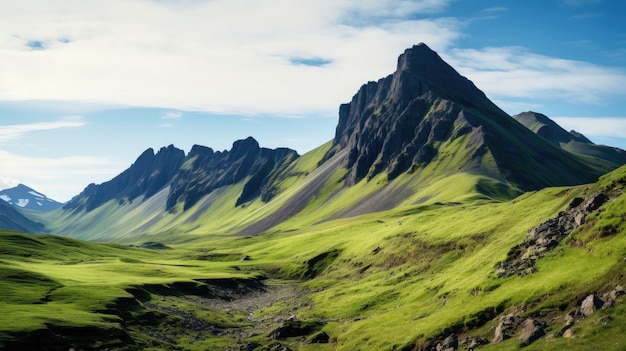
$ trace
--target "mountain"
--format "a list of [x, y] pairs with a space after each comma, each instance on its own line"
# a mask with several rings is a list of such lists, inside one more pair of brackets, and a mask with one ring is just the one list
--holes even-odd
[[[187, 155], [170, 145], [156, 153], [149, 148], [128, 169], [107, 183], [90, 185], [63, 208], [37, 215], [50, 232], [72, 237], [29, 235], [0, 230], [0, 349], [109, 349], [357, 350], [625, 350], [626, 287], [626, 165], [597, 177], [617, 165], [604, 159], [567, 151], [507, 115], [424, 44], [409, 49], [399, 58], [396, 73], [365, 85], [340, 109], [335, 138], [301, 156], [289, 149], [264, 149], [252, 138], [236, 141], [231, 150], [220, 152], [196, 144]], [[117, 243], [84, 242], [74, 238]], [[585, 144], [583, 137], [573, 134], [577, 142]]]
[[626, 164], [626, 151], [619, 148], [602, 145], [597, 145], [592, 142], [583, 135], [573, 130], [568, 132], [548, 117], [540, 113], [529, 111], [512, 116], [513, 118], [549, 142], [565, 150], [575, 154], [593, 157], [610, 162], [616, 166], [620, 166]]
[[34, 221], [30, 219], [21, 213], [15, 208], [11, 205], [4, 201], [0, 201], [0, 228], [20, 231], [30, 233], [39, 233], [44, 231], [44, 227], [43, 224]]
[[162, 148], [155, 154], [152, 148], [146, 149], [129, 168], [108, 182], [97, 185], [92, 183], [85, 188], [82, 193], [70, 200], [62, 209], [68, 210], [81, 210], [90, 211], [111, 200], [126, 201], [132, 201], [141, 196], [145, 199], [150, 198], [170, 182], [182, 164], [185, 156], [183, 151], [171, 145]]
[[6, 189], [0, 191], [0, 198], [15, 207], [28, 210], [43, 212], [54, 210], [62, 206], [62, 204], [46, 196], [23, 184], [19, 184], [18, 186]]
[[345, 164], [349, 171], [346, 180], [347, 185], [352, 185], [365, 178], [369, 178], [386, 171], [390, 180], [405, 172], [419, 172], [428, 167], [447, 146], [454, 144], [466, 157], [451, 165], [450, 171], [461, 171], [486, 175], [507, 182], [523, 191], [534, 190], [549, 186], [577, 184], [594, 181], [603, 172], [568, 154], [532, 134], [494, 104], [470, 81], [459, 74], [433, 51], [424, 44], [419, 44], [405, 51], [399, 58], [396, 72], [376, 82], [370, 82], [362, 86], [351, 102], [340, 107], [338, 124], [330, 156], [337, 150], [347, 150], [348, 154]]
[[254, 138], [236, 141], [230, 151], [217, 152], [208, 147], [196, 145], [187, 154], [171, 145], [155, 154], [152, 149], [146, 150], [131, 167], [110, 181], [99, 185], [92, 184], [58, 211], [43, 219], [52, 232], [92, 240], [132, 240], [140, 235], [168, 234], [168, 240], [175, 240], [182, 233], [207, 233], [256, 235], [272, 229], [308, 225], [418, 204], [490, 202], [509, 200], [525, 192], [552, 186], [574, 185], [593, 182], [602, 174], [617, 167], [613, 162], [568, 152], [529, 130], [495, 105], [469, 80], [458, 73], [424, 43], [408, 49], [400, 56], [394, 73], [377, 81], [362, 85], [350, 102], [340, 106], [338, 123], [334, 139], [301, 157], [294, 150], [261, 148]]

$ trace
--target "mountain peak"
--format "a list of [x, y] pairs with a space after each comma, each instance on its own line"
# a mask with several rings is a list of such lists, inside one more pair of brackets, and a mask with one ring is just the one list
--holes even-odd
[[[465, 157], [458, 157], [453, 171], [467, 170], [510, 182], [515, 187], [522, 190], [536, 189], [547, 186], [575, 184], [592, 181], [599, 175], [595, 170], [582, 164], [571, 155], [557, 150], [519, 124], [487, 98], [485, 94], [468, 79], [461, 75], [425, 44], [418, 44], [404, 51], [398, 58], [397, 70], [392, 74], [375, 82], [370, 82], [362, 86], [349, 103], [339, 107], [339, 120], [333, 146], [323, 159], [328, 159], [341, 149], [347, 150], [344, 166], [349, 170], [346, 176], [346, 185], [350, 186], [365, 178], [370, 179], [378, 174], [385, 172], [390, 180], [403, 173], [423, 170], [438, 156], [445, 145], [461, 145]], [[528, 178], [523, 166], [531, 163], [538, 168], [538, 175]], [[559, 160], [551, 164], [552, 170], [544, 167], [545, 159]]]
[[17, 186], [0, 191], [0, 199], [15, 207], [39, 212], [45, 212], [53, 210], [61, 206], [61, 203], [54, 200], [50, 199], [45, 195], [38, 192], [26, 185], [19, 183]]

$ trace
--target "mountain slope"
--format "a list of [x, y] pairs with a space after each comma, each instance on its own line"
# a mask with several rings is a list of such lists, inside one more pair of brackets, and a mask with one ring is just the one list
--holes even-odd
[[603, 145], [597, 145], [592, 142], [583, 135], [575, 131], [568, 132], [548, 117], [539, 113], [528, 111], [513, 116], [513, 118], [537, 134], [551, 143], [565, 150], [576, 154], [588, 156], [611, 162], [614, 166], [620, 166], [626, 164], [626, 151], [615, 147], [611, 147]]
[[259, 234], [272, 229], [283, 230], [416, 204], [489, 202], [509, 200], [526, 191], [548, 187], [588, 183], [617, 166], [603, 160], [572, 154], [547, 141], [513, 119], [494, 104], [470, 81], [459, 74], [426, 45], [421, 44], [408, 49], [399, 57], [396, 71], [383, 79], [363, 85], [349, 103], [340, 106], [338, 124], [333, 141], [300, 158], [292, 149], [263, 149], [253, 138], [236, 141], [230, 151], [215, 152], [211, 148], [195, 145], [187, 155], [172, 146], [162, 149], [155, 155], [149, 149], [127, 170], [109, 182], [99, 185], [91, 185], [65, 206], [63, 213], [55, 213], [44, 219], [53, 232], [85, 238], [107, 240], [143, 234], [167, 234], [167, 240], [178, 240], [181, 233]]
[[18, 186], [0, 191], [0, 199], [4, 200], [8, 203], [16, 207], [28, 210], [44, 212], [53, 210], [59, 208], [62, 204], [46, 196], [23, 184], [18, 184]]
[[333, 150], [347, 149], [349, 154], [345, 164], [349, 171], [346, 180], [346, 185], [352, 185], [364, 178], [370, 178], [382, 172], [388, 173], [390, 180], [407, 171], [418, 172], [427, 167], [437, 156], [443, 144], [468, 136], [464, 143], [466, 157], [462, 164], [451, 165], [456, 169], [490, 176], [508, 182], [522, 190], [534, 190], [549, 186], [578, 184], [593, 181], [603, 173], [569, 154], [562, 151], [527, 130], [496, 106], [470, 81], [460, 75], [423, 43], [405, 51], [399, 58], [396, 72], [376, 82], [371, 82], [361, 87], [350, 103], [341, 105]]
[[44, 225], [40, 223], [34, 221], [28, 218], [21, 213], [15, 208], [4, 201], [0, 201], [0, 228], [15, 230], [30, 233], [39, 233], [44, 231]]
[[91, 184], [84, 189], [82, 193], [70, 200], [62, 209], [68, 210], [84, 210], [88, 212], [112, 200], [117, 200], [122, 202], [126, 200], [131, 201], [141, 196], [149, 198], [168, 185], [185, 158], [184, 151], [171, 146], [161, 148], [156, 154], [151, 148], [143, 152], [129, 168], [111, 180], [99, 185]]

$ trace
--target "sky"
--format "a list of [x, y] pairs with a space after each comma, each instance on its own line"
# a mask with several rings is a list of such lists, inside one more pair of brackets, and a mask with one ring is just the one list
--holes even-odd
[[102, 183], [122, 172], [147, 148], [157, 149], [172, 144], [188, 152], [195, 143], [217, 150], [229, 150], [235, 140], [253, 136], [264, 148], [289, 147], [302, 154], [334, 138], [339, 104], [349, 102], [362, 84], [379, 79], [395, 71], [398, 56], [407, 48], [423, 41], [510, 115], [531, 110], [546, 114], [566, 129], [579, 131], [596, 143], [626, 148], [626, 20], [626, 2], [619, 0], [143, 0], [0, 0], [0, 190], [23, 183], [58, 201], [68, 201], [91, 183]]

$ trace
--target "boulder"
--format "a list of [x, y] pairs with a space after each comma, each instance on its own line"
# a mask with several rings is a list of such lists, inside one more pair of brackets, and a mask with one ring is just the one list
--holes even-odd
[[586, 317], [587, 317], [594, 313], [604, 305], [604, 302], [594, 294], [591, 294], [585, 298], [581, 304], [580, 310], [582, 315]]
[[545, 331], [544, 329], [546, 324], [544, 322], [531, 318], [527, 318], [522, 324], [522, 330], [520, 336], [517, 338], [525, 345], [529, 345], [533, 342], [545, 335]]
[[456, 335], [452, 334], [439, 343], [436, 348], [437, 351], [453, 351], [457, 350], [458, 346], [458, 340]]
[[516, 328], [519, 324], [520, 316], [512, 313], [501, 317], [498, 326], [496, 327], [495, 334], [494, 338], [492, 342], [497, 343], [501, 342], [512, 337]]

